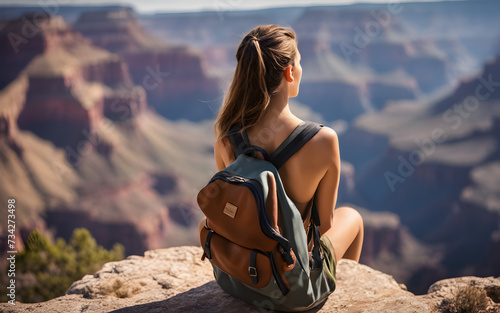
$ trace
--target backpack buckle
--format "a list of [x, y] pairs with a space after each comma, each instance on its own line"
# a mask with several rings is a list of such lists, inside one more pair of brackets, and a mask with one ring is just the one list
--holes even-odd
[[253, 284], [257, 284], [258, 282], [258, 275], [256, 267], [252, 266], [249, 266], [248, 270]]
[[249, 271], [249, 275], [252, 277], [257, 277], [257, 269], [254, 267], [250, 266], [248, 269]]
[[250, 263], [248, 268], [249, 274], [253, 284], [257, 284], [258, 282], [258, 274], [256, 266], [257, 256], [258, 251], [256, 250], [252, 250], [250, 257]]

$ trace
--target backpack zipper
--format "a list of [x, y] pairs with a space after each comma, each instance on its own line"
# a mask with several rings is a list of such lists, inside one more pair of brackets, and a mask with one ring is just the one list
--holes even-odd
[[209, 182], [209, 184], [215, 180], [220, 179], [228, 183], [245, 186], [251, 191], [253, 195], [256, 200], [259, 211], [259, 219], [262, 230], [266, 236], [280, 243], [284, 240], [288, 242], [287, 239], [282, 236], [273, 228], [267, 215], [264, 198], [264, 196], [261, 190], [261, 184], [257, 180], [231, 174], [227, 172], [222, 171], [215, 174]]

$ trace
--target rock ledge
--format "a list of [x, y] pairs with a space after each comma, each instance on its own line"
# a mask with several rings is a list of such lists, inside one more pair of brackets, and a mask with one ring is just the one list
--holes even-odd
[[[147, 251], [144, 256], [130, 256], [124, 260], [105, 264], [102, 269], [93, 275], [86, 275], [69, 288], [66, 295], [42, 303], [30, 304], [15, 303], [17, 305], [0, 304], [1, 312], [117, 312], [121, 313], [136, 312], [260, 312], [257, 308], [230, 296], [220, 289], [213, 278], [212, 269], [208, 261], [202, 262], [200, 258], [202, 251], [200, 247], [186, 246]], [[428, 294], [416, 296], [406, 290], [405, 286], [397, 283], [392, 277], [369, 267], [347, 260], [340, 260], [338, 267], [338, 282], [337, 289], [320, 308], [315, 308], [312, 312], [396, 312], [400, 313], [411, 312], [436, 312], [436, 306], [445, 298], [451, 298], [458, 289], [469, 284], [485, 289], [490, 299], [490, 312], [500, 312], [500, 278], [488, 278], [464, 277], [440, 281], [431, 286]]]

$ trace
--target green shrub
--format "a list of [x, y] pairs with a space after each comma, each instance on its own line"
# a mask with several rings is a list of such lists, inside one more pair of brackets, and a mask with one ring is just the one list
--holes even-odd
[[[124, 247], [120, 244], [116, 244], [109, 251], [98, 245], [86, 228], [75, 229], [68, 244], [60, 237], [54, 245], [38, 231], [33, 231], [29, 236], [24, 250], [16, 254], [16, 300], [22, 302], [36, 302], [45, 301], [63, 295], [73, 282], [80, 279], [85, 275], [92, 273], [101, 268], [104, 263], [124, 259]], [[6, 301], [5, 296], [1, 297], [2, 302]], [[6, 279], [2, 273], [2, 280]]]

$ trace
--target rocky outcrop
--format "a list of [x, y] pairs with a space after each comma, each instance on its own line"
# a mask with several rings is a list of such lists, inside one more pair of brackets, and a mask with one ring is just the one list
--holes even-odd
[[138, 179], [122, 183], [118, 186], [101, 185], [91, 186], [84, 191], [80, 191], [78, 201], [53, 207], [47, 210], [45, 216], [45, 221], [48, 228], [53, 228], [55, 237], [70, 238], [75, 228], [84, 227], [90, 231], [100, 244], [106, 247], [112, 247], [115, 243], [120, 242], [126, 244], [126, 254], [140, 254], [149, 249], [165, 247], [167, 240], [172, 234], [172, 222], [169, 216], [169, 210], [151, 187], [152, 181], [150, 177], [144, 175]]
[[5, 26], [0, 31], [0, 62], [0, 66], [2, 70], [0, 73], [0, 90], [8, 84], [17, 76], [36, 55], [44, 53], [51, 50], [63, 42], [77, 40], [82, 38], [67, 37], [69, 27], [60, 16], [56, 17], [50, 16], [44, 11], [25, 13], [17, 19], [7, 22]]
[[[69, 145], [74, 148], [75, 142], [82, 140], [84, 133], [93, 133], [105, 116], [114, 117], [112, 110], [121, 112], [125, 111], [122, 103], [116, 104], [124, 97], [122, 93], [133, 93], [138, 95], [140, 105], [133, 103], [125, 108], [129, 110], [132, 105], [135, 109], [133, 113], [145, 109], [145, 98], [144, 91], [140, 92], [140, 87], [134, 87], [126, 65], [119, 57], [91, 45], [90, 41], [74, 31], [59, 17], [50, 17], [37, 31], [38, 36], [50, 43], [45, 45], [43, 49], [39, 49], [38, 54], [22, 73], [28, 77], [28, 85], [24, 107], [18, 118], [20, 128], [29, 130], [63, 148]], [[14, 20], [9, 27], [13, 29], [18, 24]], [[20, 61], [20, 56], [15, 55], [13, 61]], [[22, 25], [17, 31], [22, 31]]]
[[124, 8], [115, 10], [93, 11], [83, 13], [75, 24], [75, 29], [91, 40], [93, 44], [121, 56], [128, 65], [133, 82], [143, 87], [146, 91], [149, 103], [157, 112], [170, 119], [176, 119], [185, 118], [196, 121], [214, 118], [214, 112], [220, 103], [211, 103], [217, 98], [221, 96], [217, 79], [208, 76], [202, 65], [202, 55], [187, 46], [173, 45], [163, 40], [152, 36], [140, 26], [133, 10], [129, 8]]
[[[38, 134], [42, 138], [52, 141], [58, 146], [63, 147], [74, 144], [75, 139], [80, 137], [82, 131], [92, 132], [95, 131], [95, 126], [101, 122], [103, 117], [102, 113], [103, 109], [102, 92], [98, 86], [80, 85], [79, 87], [87, 94], [93, 94], [94, 97], [88, 98], [90, 106], [86, 107], [82, 102], [82, 99], [73, 96], [71, 86], [66, 85], [67, 80], [66, 77], [47, 78], [38, 78], [34, 77], [29, 79], [30, 85], [26, 98], [25, 106], [19, 117], [18, 121], [20, 128], [28, 130]], [[51, 128], [47, 129], [46, 124], [52, 124]]]
[[26, 97], [26, 90], [28, 85], [28, 81], [26, 77], [21, 77], [5, 88], [0, 91], [0, 103], [7, 103], [9, 104], [0, 106], [0, 140], [19, 146], [19, 142], [15, 142], [15, 138], [19, 131], [17, 121], [18, 116], [24, 105]]
[[[114, 153], [122, 154], [123, 150], [119, 147], [115, 149], [114, 145], [104, 138], [102, 133], [87, 140], [88, 147], [78, 155], [71, 155], [76, 150], [63, 150], [27, 131], [17, 129], [16, 118], [22, 105], [28, 82], [25, 76], [15, 81], [0, 93], [0, 152], [1, 156], [0, 171], [0, 182], [1, 186], [0, 199], [4, 202], [13, 197], [22, 209], [17, 211], [16, 219], [19, 232], [18, 240], [21, 244], [31, 231], [36, 229], [48, 234], [69, 239], [75, 227], [87, 227], [99, 243], [109, 248], [116, 242], [121, 242], [128, 246], [127, 253], [141, 253], [151, 247], [157, 248], [162, 247], [169, 243], [170, 233], [172, 227], [167, 208], [153, 188], [153, 180], [146, 175], [136, 179], [123, 177], [123, 169], [114, 174], [107, 165], [101, 168], [95, 164], [88, 165], [88, 159], [100, 163], [106, 160], [113, 160]], [[98, 171], [109, 180], [104, 182], [92, 178], [93, 171]], [[1, 213], [3, 220], [7, 220], [7, 210]], [[6, 234], [7, 229], [0, 225], [0, 232]], [[58, 100], [56, 96], [52, 101]]]
[[112, 10], [95, 10], [82, 13], [74, 26], [75, 30], [79, 32], [91, 40], [93, 44], [114, 53], [133, 52], [148, 50], [160, 50], [169, 47], [165, 42], [154, 37], [142, 29], [137, 20], [136, 15], [132, 8], [117, 8]]
[[[194, 183], [183, 183], [187, 176], [199, 178], [202, 172], [212, 170], [207, 156], [213, 154], [206, 149], [211, 136], [204, 128], [171, 124], [148, 109], [145, 88], [133, 84], [127, 65], [121, 57], [92, 45], [91, 41], [74, 31], [59, 17], [51, 17], [37, 29], [37, 36], [49, 43], [41, 45], [27, 65], [9, 85], [0, 91], [0, 181], [1, 185], [0, 200], [6, 202], [8, 198], [15, 198], [23, 208], [17, 216], [20, 233], [19, 241], [25, 240], [30, 231], [37, 229], [49, 236], [69, 239], [74, 228], [86, 226], [101, 245], [110, 248], [118, 241], [126, 246], [126, 254], [138, 254], [148, 250], [174, 245], [195, 239], [185, 234], [198, 218], [196, 214], [186, 215], [188, 208], [193, 213]], [[208, 160], [191, 160], [178, 150], [183, 145], [194, 155]], [[14, 21], [7, 25], [11, 32], [22, 32], [24, 24]], [[4, 227], [0, 225], [0, 232], [6, 233]], [[172, 213], [168, 208], [171, 204], [174, 208]], [[177, 133], [182, 128], [185, 135]]]
[[[126, 260], [104, 264], [102, 269], [93, 275], [87, 275], [72, 285], [64, 296], [43, 303], [31, 304], [16, 303], [16, 305], [0, 304], [4, 312], [62, 312], [67, 313], [87, 311], [96, 312], [215, 312], [261, 312], [258, 308], [230, 296], [221, 290], [213, 278], [212, 268], [209, 262], [200, 260], [202, 248], [185, 246], [160, 250], [147, 251], [143, 257], [129, 256]], [[452, 298], [457, 289], [471, 284], [487, 292], [490, 310], [500, 309], [499, 299], [500, 293], [500, 279], [470, 277], [453, 279], [438, 282], [431, 287], [427, 295], [416, 296], [406, 290], [405, 286], [397, 283], [391, 276], [349, 260], [340, 260], [337, 271], [337, 288], [321, 306], [313, 312], [393, 312], [397, 313], [414, 312], [436, 312], [436, 307], [443, 299]]]
[[[20, 232], [20, 239], [26, 239], [29, 231], [35, 228], [46, 230], [41, 214], [47, 202], [60, 203], [74, 198], [74, 193], [71, 189], [75, 181], [75, 176], [69, 172], [65, 184], [59, 180], [55, 172], [51, 171], [51, 162], [64, 162], [64, 155], [50, 143], [43, 140], [28, 132], [19, 130], [17, 124], [17, 118], [24, 105], [28, 81], [26, 76], [19, 77], [0, 92], [0, 153], [1, 157], [0, 168], [0, 199], [4, 202], [13, 197], [24, 209], [17, 211], [16, 219], [17, 225], [16, 229]], [[6, 225], [0, 225], [0, 233], [7, 234]], [[7, 220], [7, 211], [1, 212], [2, 220]]]

